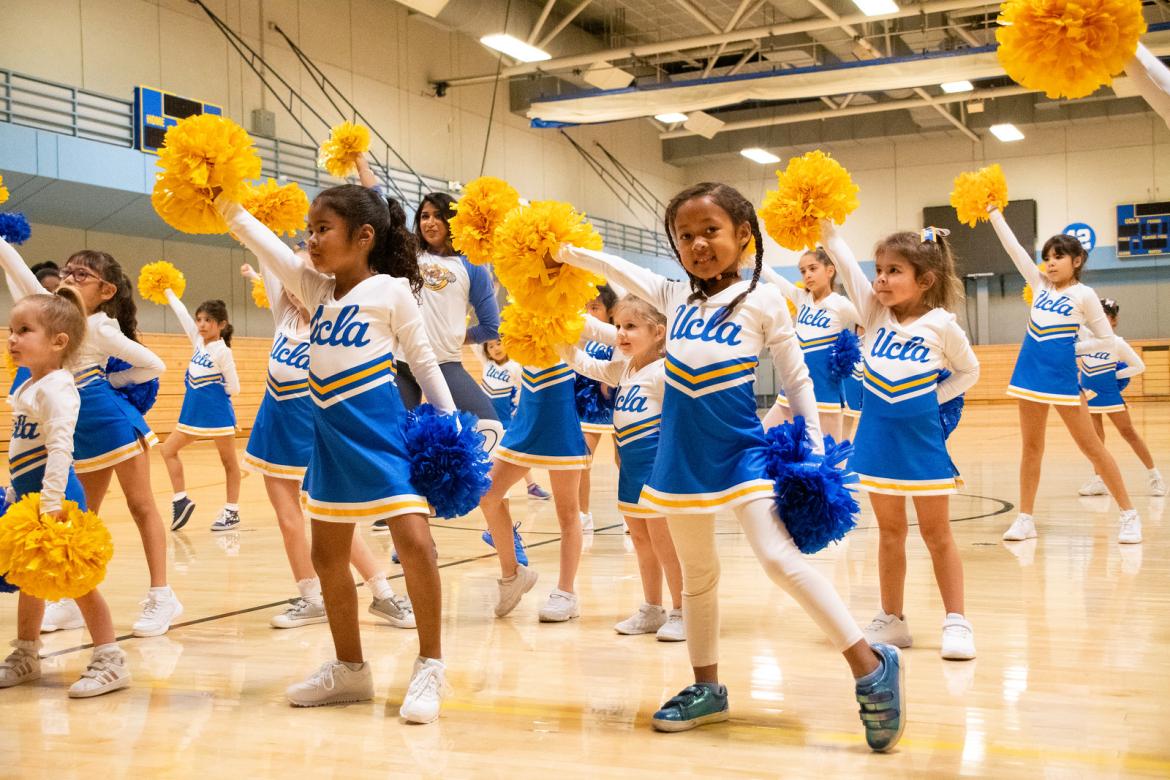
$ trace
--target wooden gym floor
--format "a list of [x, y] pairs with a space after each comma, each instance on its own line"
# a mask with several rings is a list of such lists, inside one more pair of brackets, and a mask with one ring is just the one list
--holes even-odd
[[[223, 498], [219, 465], [209, 443], [186, 450], [189, 491], [200, 507], [186, 531], [168, 535], [171, 581], [187, 611], [166, 637], [123, 640], [135, 681], [131, 689], [91, 700], [69, 701], [64, 693], [89, 658], [84, 630], [46, 635], [43, 680], [1, 692], [0, 777], [48, 778], [242, 776], [629, 777], [891, 776], [1099, 777], [1170, 776], [1170, 672], [1160, 653], [1170, 651], [1170, 542], [1162, 500], [1146, 496], [1143, 468], [1112, 430], [1109, 437], [1143, 517], [1146, 543], [1136, 547], [1115, 544], [1117, 512], [1108, 498], [1081, 499], [1075, 491], [1090, 473], [1058, 421], [1051, 424], [1035, 542], [1004, 545], [999, 536], [1015, 515], [1018, 445], [1014, 406], [969, 407], [951, 448], [967, 484], [952, 504], [954, 531], [965, 560], [968, 614], [975, 627], [979, 658], [965, 664], [938, 659], [942, 613], [925, 546], [912, 534], [906, 612], [915, 633], [915, 647], [906, 652], [909, 726], [896, 753], [875, 756], [865, 748], [847, 669], [794, 602], [766, 580], [731, 518], [719, 519], [723, 612], [721, 674], [731, 693], [731, 722], [676, 735], [655, 734], [648, 723], [655, 708], [691, 680], [685, 645], [615, 635], [611, 626], [642, 602], [636, 564], [614, 508], [616, 472], [606, 444], [595, 462], [593, 504], [597, 528], [578, 575], [583, 618], [564, 625], [539, 625], [535, 610], [555, 581], [558, 536], [552, 505], [515, 496], [511, 502], [542, 580], [509, 618], [492, 617], [498, 563], [480, 540], [481, 517], [433, 524], [443, 571], [446, 657], [452, 688], [438, 724], [406, 727], [396, 716], [416, 651], [415, 636], [362, 615], [365, 652], [373, 664], [378, 697], [372, 704], [294, 711], [282, 691], [333, 654], [326, 625], [275, 631], [267, 621], [295, 591], [260, 478], [244, 479], [241, 531], [216, 536], [207, 529]], [[876, 529], [867, 505], [858, 531], [814, 559], [864, 624], [877, 610]], [[127, 634], [148, 582], [138, 537], [116, 491], [105, 503], [117, 550], [104, 585], [120, 634]], [[1170, 471], [1170, 406], [1148, 403], [1134, 407], [1134, 416], [1164, 471]], [[390, 563], [389, 537], [362, 529], [402, 593], [401, 570]], [[15, 599], [0, 597], [0, 639], [14, 636]], [[152, 474], [159, 506], [169, 514], [169, 487], [157, 454]]]

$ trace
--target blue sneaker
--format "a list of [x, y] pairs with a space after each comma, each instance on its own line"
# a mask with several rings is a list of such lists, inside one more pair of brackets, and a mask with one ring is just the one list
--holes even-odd
[[536, 483], [533, 483], [527, 486], [527, 495], [532, 499], [545, 501], [551, 499], [551, 494]]
[[725, 685], [714, 683], [694, 683], [669, 700], [653, 715], [652, 724], [656, 730], [666, 732], [679, 732], [689, 730], [705, 724], [729, 720], [728, 694]]
[[396, 549], [392, 549], [391, 561], [395, 564], [399, 564], [401, 563], [398, 555]]
[[171, 527], [171, 531], [178, 531], [186, 525], [196, 508], [195, 504], [189, 498], [185, 497], [177, 501], [172, 501], [172, 507], [173, 513]]
[[893, 748], [901, 738], [906, 724], [904, 685], [904, 677], [901, 667], [902, 657], [899, 649], [889, 644], [875, 644], [871, 647], [879, 657], [882, 664], [875, 671], [856, 681], [856, 697], [860, 707], [860, 717], [865, 728], [866, 740], [870, 748], [877, 752], [885, 752]]
[[[529, 561], [525, 548], [523, 540], [518, 531], [520, 524], [518, 521], [513, 528], [513, 537], [516, 560], [520, 565], [527, 566]], [[494, 542], [489, 531], [484, 531], [481, 536], [485, 543], [494, 548]]]

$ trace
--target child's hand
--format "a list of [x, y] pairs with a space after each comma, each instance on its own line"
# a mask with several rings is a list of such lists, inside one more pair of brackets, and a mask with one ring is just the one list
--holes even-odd
[[240, 270], [241, 275], [245, 278], [250, 279], [254, 278], [258, 275], [256, 273], [250, 264], [245, 263], [241, 265]]
[[553, 257], [551, 252], [546, 251], [543, 259], [545, 267], [549, 269], [559, 269], [563, 264]]
[[51, 517], [58, 522], [66, 522], [68, 519], [67, 514], [64, 508], [62, 508], [54, 512], [46, 513]]
[[823, 243], [828, 241], [829, 239], [837, 236], [837, 231], [835, 223], [830, 219], [825, 218], [820, 220], [820, 225], [822, 241]]

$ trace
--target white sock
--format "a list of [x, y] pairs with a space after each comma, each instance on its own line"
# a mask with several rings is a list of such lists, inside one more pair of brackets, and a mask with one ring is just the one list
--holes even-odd
[[320, 581], [318, 577], [313, 577], [299, 580], [295, 583], [302, 598], [309, 600], [320, 599], [322, 595]]
[[1161, 479], [1162, 477], [1157, 467], [1155, 467], [1148, 470], [1148, 477], [1151, 479]]
[[167, 586], [155, 587], [151, 587], [149, 591], [151, 595], [163, 597], [173, 597], [173, 592], [168, 584]]
[[384, 599], [392, 597], [394, 593], [387, 579], [385, 574], [379, 573], [370, 578], [366, 583], [375, 599]]
[[115, 655], [124, 658], [124, 653], [115, 641], [107, 644], [98, 645], [93, 648], [93, 657], [96, 657], [100, 655]]
[[1139, 515], [1135, 507], [1130, 509], [1121, 511], [1121, 518], [1137, 517]]
[[1023, 513], [1022, 512], [1018, 514], [1017, 519], [1018, 520], [1024, 519], [1031, 520], [1033, 519], [1031, 514]]
[[179, 502], [187, 498], [187, 495], [185, 491], [181, 491], [183, 492], [178, 492], [173, 495], [172, 501], [175, 503]]
[[239, 507], [237, 503], [225, 503], [224, 508], [226, 511], [239, 513], [238, 512]]

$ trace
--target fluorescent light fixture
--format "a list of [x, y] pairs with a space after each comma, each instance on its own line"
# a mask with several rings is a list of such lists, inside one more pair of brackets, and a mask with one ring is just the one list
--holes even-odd
[[989, 129], [992, 134], [1001, 141], [1006, 142], [1011, 142], [1023, 140], [1025, 136], [1014, 124], [1008, 123], [991, 125]]
[[945, 94], [951, 94], [971, 91], [975, 88], [969, 80], [961, 80], [959, 81], [945, 82], [939, 85]]
[[746, 148], [741, 150], [740, 154], [745, 157], [759, 164], [771, 164], [780, 162], [780, 158], [762, 148], [752, 148]]
[[687, 114], [676, 112], [669, 112], [655, 115], [655, 119], [666, 124], [675, 124], [687, 121], [688, 117]]
[[877, 16], [886, 14], [895, 13], [899, 10], [897, 3], [892, 0], [853, 0], [854, 3], [865, 16]]
[[551, 54], [528, 44], [508, 34], [500, 33], [483, 36], [479, 39], [482, 44], [521, 62], [537, 62], [551, 59]]

